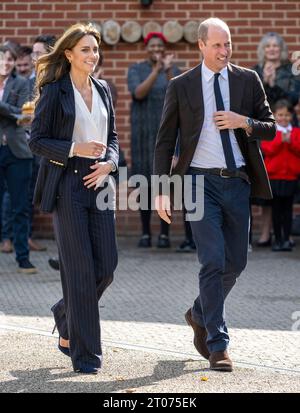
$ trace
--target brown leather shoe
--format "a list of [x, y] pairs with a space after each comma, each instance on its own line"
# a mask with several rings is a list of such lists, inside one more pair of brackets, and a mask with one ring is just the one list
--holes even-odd
[[209, 359], [210, 354], [206, 344], [207, 332], [205, 328], [200, 326], [196, 323], [193, 321], [191, 312], [191, 308], [186, 312], [185, 317], [187, 324], [191, 326], [193, 328], [194, 332], [194, 345], [196, 349], [204, 358]]
[[231, 372], [233, 369], [233, 365], [231, 359], [230, 359], [227, 351], [219, 351], [217, 352], [212, 352], [209, 357], [210, 367], [211, 370], [215, 370], [227, 372]]
[[29, 249], [32, 251], [36, 251], [38, 252], [45, 251], [48, 249], [45, 247], [40, 245], [35, 241], [30, 238], [28, 240]]
[[13, 247], [12, 242], [8, 239], [9, 240], [4, 240], [1, 248], [1, 252], [6, 253], [12, 253], [13, 251]]

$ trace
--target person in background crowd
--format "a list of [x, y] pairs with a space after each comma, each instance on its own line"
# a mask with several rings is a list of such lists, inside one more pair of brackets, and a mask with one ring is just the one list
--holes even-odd
[[25, 46], [21, 46], [17, 51], [16, 70], [18, 75], [30, 79], [35, 77], [35, 74], [34, 67], [31, 55], [32, 53], [32, 48], [30, 47]]
[[[292, 65], [288, 58], [288, 48], [283, 38], [278, 34], [274, 32], [269, 32], [263, 36], [257, 48], [258, 64], [253, 68], [259, 75], [263, 83], [268, 101], [271, 107], [280, 99], [288, 99], [293, 108], [298, 104], [300, 91], [300, 80], [299, 76], [295, 76], [292, 71]], [[262, 206], [262, 224], [261, 233], [256, 246], [263, 247], [271, 246], [272, 210], [272, 200], [265, 200], [257, 199], [252, 201], [252, 204], [256, 204]], [[296, 114], [293, 111], [293, 118], [292, 122], [296, 127], [298, 123]]]
[[18, 50], [19, 50], [21, 46], [20, 43], [10, 40], [6, 40], [3, 44], [2, 46], [7, 47], [10, 49], [12, 49], [17, 56], [18, 54]]
[[[31, 58], [34, 66], [36, 65], [38, 58], [50, 52], [52, 49], [56, 41], [56, 37], [54, 35], [48, 34], [44, 34], [37, 36], [34, 41], [32, 49]], [[35, 93], [35, 83], [36, 79], [35, 70], [34, 72], [34, 76], [33, 76], [29, 79], [30, 83], [31, 99], [34, 99]]]
[[[12, 244], [12, 215], [10, 198], [8, 193], [5, 193], [3, 201], [2, 224], [3, 227], [2, 232], [2, 236], [3, 244], [1, 250], [2, 252], [9, 253], [13, 251]], [[39, 167], [39, 158], [35, 155], [33, 156], [32, 175], [29, 190], [29, 208], [30, 212], [29, 235], [28, 244], [31, 251], [45, 251], [47, 248], [41, 245], [35, 240], [32, 238], [33, 228], [34, 207], [32, 203], [35, 184]], [[34, 41], [31, 56], [33, 65], [35, 65], [38, 57], [49, 52], [56, 40], [55, 36], [51, 35], [39, 35]], [[34, 100], [35, 90], [35, 73], [34, 76], [30, 76], [28, 80], [30, 92], [29, 101]], [[31, 121], [27, 118], [26, 122], [22, 124], [26, 130], [28, 138], [29, 137], [30, 125]], [[21, 55], [29, 52], [30, 48], [18, 47], [17, 49]], [[24, 62], [28, 60], [27, 55], [23, 56]]]
[[[13, 239], [12, 226], [11, 221], [12, 223], [11, 215], [10, 210], [11, 212], [11, 207], [9, 195], [6, 187], [1, 200], [0, 198], [0, 236], [3, 243], [1, 247], [1, 252], [8, 253], [14, 252], [13, 251], [12, 241]], [[15, 55], [17, 55], [17, 52], [21, 45], [15, 41], [7, 40], [2, 45], [7, 48], [12, 50]], [[10, 214], [8, 222], [6, 222], [4, 217], [8, 214]], [[2, 237], [5, 236], [6, 238]], [[5, 241], [10, 240], [7, 242]]]
[[[152, 173], [154, 148], [157, 133], [162, 113], [165, 94], [170, 79], [180, 73], [178, 67], [173, 64], [173, 54], [166, 54], [166, 40], [162, 33], [156, 32], [150, 32], [144, 40], [148, 59], [140, 63], [136, 63], [129, 68], [128, 75], [128, 87], [132, 97], [131, 112], [131, 151], [132, 165], [131, 174], [143, 174], [148, 179], [148, 204], [146, 209], [141, 209], [140, 211], [142, 226], [142, 236], [138, 245], [140, 247], [152, 247], [150, 226], [151, 216], [151, 189], [149, 181]], [[169, 229], [167, 224], [162, 220], [160, 220], [161, 228], [157, 244], [158, 248], [166, 248], [170, 247], [169, 234]]]
[[291, 251], [292, 247], [289, 239], [291, 233], [293, 210], [293, 199], [297, 186], [297, 181], [300, 175], [300, 128], [292, 126], [293, 107], [289, 101], [285, 100], [280, 100], [275, 103], [273, 109], [275, 118], [277, 125], [277, 131], [275, 139], [269, 142], [265, 141], [261, 141], [261, 147], [265, 157], [265, 162], [271, 185], [273, 194], [272, 213], [275, 242], [272, 248], [273, 251]]
[[13, 242], [16, 254], [16, 258], [19, 267], [18, 271], [24, 273], [36, 273], [36, 269], [29, 260], [28, 236], [29, 220], [29, 212], [28, 193], [32, 170], [32, 154], [28, 146], [25, 131], [21, 126], [17, 124], [17, 119], [16, 115], [20, 115], [23, 104], [28, 100], [29, 94], [29, 88], [28, 81], [17, 75], [14, 72], [16, 61], [16, 56], [13, 50], [7, 47], [0, 47], [1, 62], [0, 69], [0, 175], [0, 199], [2, 199], [5, 186], [5, 182], [10, 196], [13, 218]]

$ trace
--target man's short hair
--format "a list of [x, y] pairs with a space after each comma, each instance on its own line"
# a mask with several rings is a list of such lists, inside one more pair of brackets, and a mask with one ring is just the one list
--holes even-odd
[[52, 47], [53, 47], [57, 39], [56, 40], [56, 36], [49, 34], [43, 34], [45, 35], [40, 35], [35, 38], [34, 43], [43, 43], [45, 48], [48, 51], [46, 52], [50, 52]]
[[222, 20], [218, 18], [209, 18], [200, 23], [198, 30], [198, 39], [200, 39], [205, 43], [207, 40], [209, 26], [212, 26], [221, 28], [230, 33], [230, 30], [227, 24]]
[[27, 46], [21, 46], [17, 51], [17, 58], [22, 58], [28, 56], [28, 55], [31, 56], [32, 50], [32, 48]]

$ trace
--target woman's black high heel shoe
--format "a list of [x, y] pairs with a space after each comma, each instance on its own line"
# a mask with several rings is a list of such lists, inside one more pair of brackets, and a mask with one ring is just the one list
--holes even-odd
[[93, 366], [87, 365], [85, 365], [79, 368], [74, 369], [74, 370], [76, 373], [91, 374], [98, 374], [100, 368], [98, 368]]
[[[58, 342], [58, 349], [65, 355], [69, 357], [70, 357], [70, 349], [68, 347], [64, 347], [60, 345], [60, 337], [59, 335]], [[52, 333], [53, 335], [57, 327], [55, 323]]]

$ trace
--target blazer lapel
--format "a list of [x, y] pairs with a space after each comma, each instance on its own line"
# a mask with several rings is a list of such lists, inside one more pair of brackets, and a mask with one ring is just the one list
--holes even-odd
[[90, 77], [94, 84], [102, 99], [104, 104], [105, 104], [107, 111], [109, 111], [109, 102], [107, 94], [104, 89], [104, 88], [100, 82], [95, 79], [91, 77]]
[[194, 152], [202, 129], [204, 118], [204, 106], [202, 86], [201, 64], [190, 71], [189, 75], [186, 79], [186, 84], [184, 89], [187, 95], [188, 101], [193, 113], [194, 121], [195, 128], [193, 128], [194, 131], [191, 137], [191, 141], [194, 143], [191, 146], [192, 151]]
[[64, 115], [64, 119], [63, 120], [66, 127], [68, 129], [66, 134], [71, 140], [73, 133], [75, 121], [75, 100], [73, 88], [70, 77], [69, 73], [62, 77], [60, 81], [61, 97], [61, 103]]
[[186, 88], [188, 99], [191, 107], [194, 112], [200, 111], [202, 117], [203, 117], [204, 111], [203, 95], [202, 88], [201, 63], [190, 71], [189, 75], [186, 79]]
[[[230, 101], [230, 110], [236, 113], [240, 113], [243, 96], [244, 89], [245, 85], [245, 80], [236, 69], [232, 65], [228, 64], [228, 77], [229, 81]], [[235, 136], [241, 150], [244, 156], [244, 150], [245, 142], [240, 134], [235, 132]]]
[[102, 85], [100, 81], [90, 76], [90, 77], [94, 84], [101, 97], [104, 104], [108, 113], [108, 130], [109, 132], [110, 120], [110, 104], [108, 96]]
[[230, 101], [230, 110], [237, 113], [240, 113], [241, 105], [243, 96], [243, 92], [245, 84], [244, 83], [245, 81], [238, 71], [232, 66], [228, 63], [228, 77], [229, 81]]
[[12, 76], [11, 75], [8, 79], [4, 89], [2, 100], [4, 102], [6, 102], [8, 98], [10, 92], [13, 86], [14, 82], [14, 77]]

